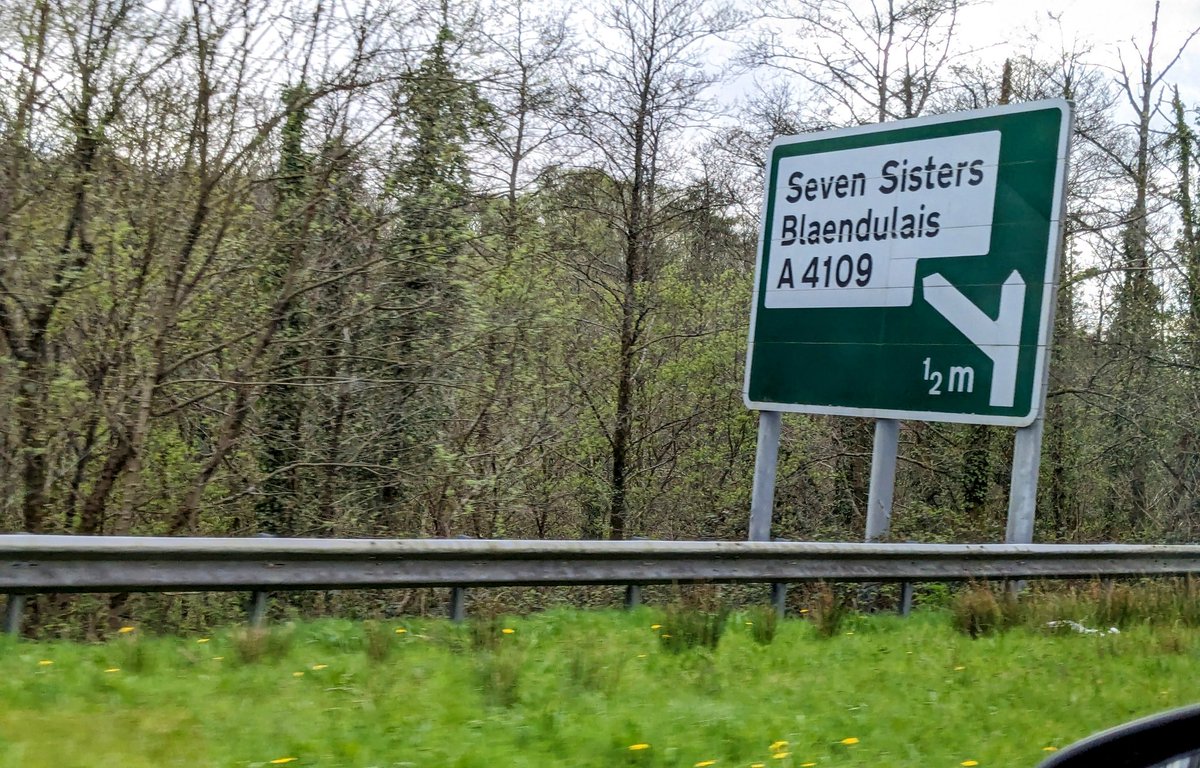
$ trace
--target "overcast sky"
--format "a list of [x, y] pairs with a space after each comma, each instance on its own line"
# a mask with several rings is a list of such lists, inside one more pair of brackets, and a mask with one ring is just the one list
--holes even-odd
[[[1134, 43], [1144, 52], [1149, 39], [1154, 11], [1154, 0], [976, 0], [960, 12], [956, 49], [961, 53], [970, 51], [963, 61], [974, 59], [993, 63], [998, 74], [1005, 58], [1030, 53], [1041, 60], [1054, 59], [1062, 51], [1086, 51], [1085, 62], [1111, 69], [1114, 77], [1118, 74], [1122, 55], [1128, 69], [1134, 70], [1139, 66]], [[1190, 33], [1200, 27], [1200, 0], [1162, 0], [1154, 62], [1156, 74], [1177, 54]], [[1186, 107], [1193, 112], [1200, 108], [1200, 35], [1196, 36], [1162, 83], [1179, 86]], [[763, 70], [724, 82], [720, 98], [728, 107], [744, 100], [752, 83], [770, 79]], [[707, 46], [713, 61], [733, 59], [738, 45], [731, 39]], [[1122, 114], [1132, 121], [1132, 111], [1121, 101]], [[752, 0], [735, 0], [749, 9]], [[563, 0], [546, 0], [554, 4]]]
[[[994, 0], [988, 3], [964, 10], [961, 15], [963, 36], [971, 45], [983, 48], [980, 57], [995, 56], [998, 61], [1016, 50], [1027, 37], [1022, 30], [1038, 30], [1043, 39], [1042, 50], [1047, 55], [1062, 47], [1070, 49], [1075, 39], [1094, 48], [1088, 59], [1096, 63], [1117, 66], [1119, 50], [1126, 53], [1126, 63], [1130, 62], [1130, 42], [1135, 40], [1144, 48], [1149, 38], [1154, 9], [1154, 0]], [[1200, 0], [1162, 0], [1155, 61], [1165, 64], [1175, 54], [1190, 32], [1200, 26]], [[1200, 105], [1200, 37], [1196, 37], [1166, 80], [1178, 84], [1185, 101], [1191, 108]], [[1061, 36], [1052, 17], [1061, 19]]]

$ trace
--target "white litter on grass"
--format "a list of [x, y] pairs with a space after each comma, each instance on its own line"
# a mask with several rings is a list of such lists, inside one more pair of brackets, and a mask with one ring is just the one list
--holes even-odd
[[1119, 628], [1111, 627], [1106, 631], [1087, 627], [1073, 620], [1055, 620], [1047, 623], [1046, 626], [1051, 629], [1062, 627], [1067, 627], [1078, 633], [1094, 635], [1115, 634], [1120, 634]]

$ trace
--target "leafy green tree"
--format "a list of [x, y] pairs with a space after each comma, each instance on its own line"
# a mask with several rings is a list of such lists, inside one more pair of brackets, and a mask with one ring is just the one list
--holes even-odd
[[671, 171], [668, 145], [691, 117], [700, 113], [702, 89], [713, 80], [699, 55], [705, 39], [736, 27], [741, 18], [729, 6], [700, 0], [621, 0], [607, 7], [601, 20], [614, 35], [611, 47], [601, 42], [601, 57], [589, 63], [577, 90], [578, 107], [568, 117], [596, 164], [614, 183], [600, 185], [595, 192], [609, 196], [609, 201], [594, 208], [620, 238], [620, 251], [602, 288], [616, 316], [611, 320], [617, 339], [612, 414], [597, 412], [610, 449], [606, 520], [589, 515], [585, 536], [627, 537], [627, 500], [635, 438], [635, 401], [639, 380], [639, 354], [653, 311], [653, 284], [664, 262], [659, 252], [666, 233], [664, 215], [671, 205], [660, 197]]
[[387, 237], [389, 265], [377, 294], [381, 298], [367, 331], [370, 346], [361, 354], [379, 362], [363, 372], [389, 382], [369, 395], [367, 418], [372, 421], [378, 464], [396, 467], [392, 478], [380, 485], [375, 515], [384, 514], [401, 499], [423, 492], [430, 511], [426, 533], [448, 535], [448, 503], [439, 489], [403, 479], [435, 457], [440, 425], [449, 417], [444, 392], [459, 385], [459, 347], [455, 335], [459, 329], [464, 295], [475, 278], [463, 257], [475, 233], [471, 226], [476, 196], [471, 184], [470, 147], [488, 110], [474, 85], [461, 76], [456, 58], [459, 43], [444, 8], [432, 42], [417, 66], [403, 77], [396, 99], [396, 123], [399, 133], [395, 161], [388, 172], [388, 193], [391, 220]]
[[[256, 501], [255, 514], [260, 529], [278, 535], [295, 534], [298, 489], [296, 465], [300, 458], [301, 428], [303, 401], [297, 386], [302, 352], [297, 339], [305, 331], [300, 307], [289, 308], [283, 321], [273, 383], [267, 385], [260, 401], [260, 468], [264, 475], [261, 492]], [[280, 157], [274, 218], [278, 245], [267, 274], [266, 291], [276, 291], [287, 268], [290, 253], [305, 240], [311, 217], [306, 210], [312, 195], [311, 159], [303, 145], [308, 108], [306, 87], [302, 84], [284, 90], [282, 100], [287, 116], [281, 128]]]

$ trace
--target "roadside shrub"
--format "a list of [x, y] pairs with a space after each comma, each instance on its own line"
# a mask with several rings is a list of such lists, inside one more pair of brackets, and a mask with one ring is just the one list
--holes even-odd
[[430, 624], [423, 630], [431, 645], [442, 647], [455, 654], [461, 654], [470, 652], [472, 644], [471, 635], [471, 628], [464, 622], [438, 621]]
[[678, 653], [694, 648], [716, 649], [728, 619], [729, 609], [726, 605], [712, 610], [705, 610], [674, 604], [667, 609], [664, 625], [659, 635], [661, 646], [669, 652]]
[[497, 615], [485, 615], [469, 619], [469, 631], [471, 647], [475, 651], [494, 650], [499, 646], [502, 638], [502, 619]]
[[753, 606], [747, 613], [747, 620], [750, 624], [750, 633], [753, 640], [760, 645], [768, 645], [772, 643], [777, 633], [779, 618], [778, 614], [773, 606], [768, 605], [764, 606]]
[[363, 623], [363, 646], [368, 659], [374, 662], [381, 662], [386, 660], [391, 654], [395, 646], [394, 634], [377, 621], [370, 620]]
[[1190, 575], [1185, 578], [1175, 582], [1176, 586], [1175, 592], [1177, 603], [1177, 613], [1178, 619], [1183, 625], [1191, 627], [1200, 626], [1200, 580]]
[[1044, 628], [1049, 621], [1074, 620], [1088, 627], [1104, 631], [1113, 627], [1124, 629], [1139, 624], [1159, 626], [1200, 626], [1200, 587], [1195, 578], [1147, 580], [1131, 584], [1102, 581], [1022, 598], [1027, 604], [1023, 624]]
[[286, 628], [266, 628], [246, 627], [235, 631], [232, 636], [233, 646], [236, 659], [243, 664], [252, 664], [264, 660], [274, 660], [286, 656], [290, 650], [292, 641], [292, 631]]
[[825, 638], [830, 638], [839, 633], [849, 610], [848, 606], [844, 600], [840, 598], [830, 586], [822, 582], [818, 587], [815, 604], [810, 614], [818, 636]]
[[955, 596], [951, 606], [954, 625], [956, 629], [975, 638], [992, 633], [1004, 628], [1004, 614], [990, 587], [986, 585], [973, 584]]
[[519, 700], [519, 688], [524, 657], [520, 650], [513, 646], [480, 653], [476, 663], [476, 674], [480, 690], [485, 700], [494, 706], [509, 708], [517, 704]]
[[1107, 588], [1102, 588], [1095, 606], [1094, 620], [1100, 628], [1115, 627], [1124, 629], [1143, 619], [1147, 619], [1157, 613], [1155, 609], [1164, 603], [1160, 590], [1154, 589], [1144, 590], [1140, 596], [1131, 587], [1124, 585], [1107, 585]]
[[143, 642], [138, 631], [120, 634], [112, 645], [116, 649], [117, 667], [133, 672], [142, 673], [151, 671], [154, 665], [154, 659], [147, 644]]
[[1181, 587], [1183, 604], [1181, 612], [1181, 619], [1189, 626], [1200, 626], [1200, 580], [1190, 575], [1183, 580]]
[[570, 649], [566, 669], [567, 677], [572, 687], [581, 692], [597, 692], [610, 693], [619, 686], [622, 670], [621, 666], [605, 655], [603, 646], [582, 645]]
[[997, 602], [1001, 613], [1001, 628], [1005, 629], [1029, 623], [1031, 619], [1033, 602], [1031, 600], [1019, 599], [1017, 594], [1010, 584], [1005, 586]]
[[1158, 631], [1155, 642], [1158, 653], [1165, 655], [1183, 655], [1191, 652], [1193, 643], [1187, 633], [1183, 631], [1178, 627], [1168, 627]]
[[1134, 612], [1138, 619], [1152, 624], [1194, 626], [1200, 625], [1200, 588], [1195, 577], [1189, 576], [1185, 578], [1156, 581], [1140, 587], [1126, 588], [1132, 595], [1137, 607]]
[[949, 607], [953, 598], [949, 585], [942, 583], [930, 583], [921, 585], [914, 589], [914, 607], [931, 608], [941, 609]]

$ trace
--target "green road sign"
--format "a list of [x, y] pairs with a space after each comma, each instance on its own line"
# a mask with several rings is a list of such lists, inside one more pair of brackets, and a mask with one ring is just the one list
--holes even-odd
[[745, 378], [745, 403], [754, 409], [1023, 426], [1033, 421], [1042, 407], [1059, 257], [1070, 112], [1068, 101], [1052, 100], [777, 139], [770, 148]]

